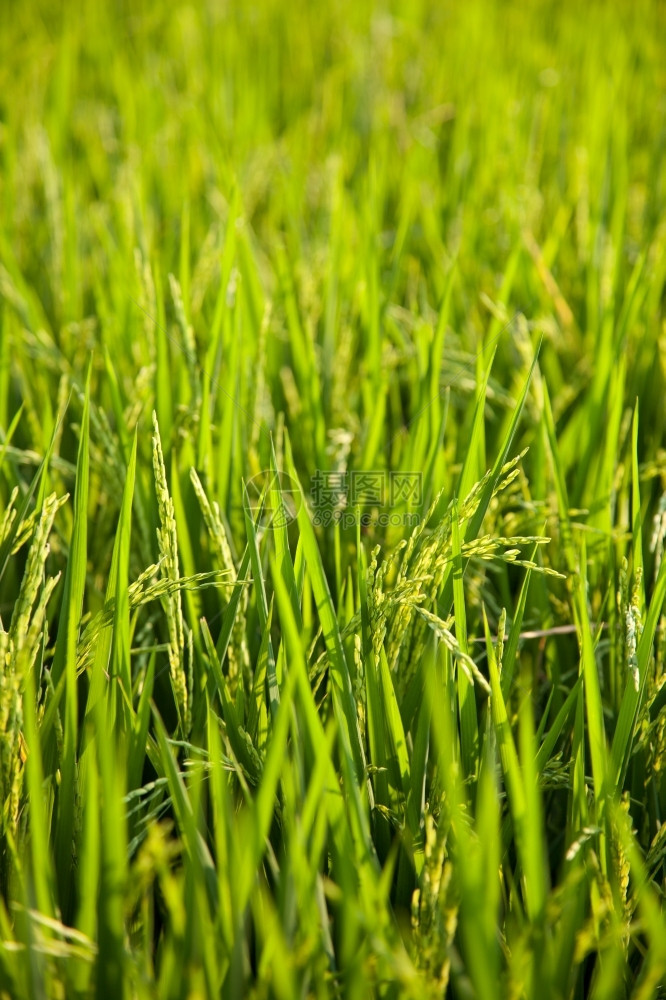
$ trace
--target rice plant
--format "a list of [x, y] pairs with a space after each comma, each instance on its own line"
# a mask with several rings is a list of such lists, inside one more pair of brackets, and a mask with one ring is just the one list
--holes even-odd
[[255, 998], [651, 999], [666, 995], [666, 685], [666, 465], [664, 405], [666, 374], [666, 15], [661, 3], [343, 1], [173, 4], [5, 2], [0, 32], [0, 998]]

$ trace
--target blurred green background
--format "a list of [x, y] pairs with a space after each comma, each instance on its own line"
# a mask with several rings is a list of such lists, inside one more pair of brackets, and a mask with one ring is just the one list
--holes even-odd
[[[539, 342], [539, 358], [510, 456], [529, 446], [510, 490], [490, 503], [483, 527], [497, 548], [517, 536], [547, 533], [538, 564], [568, 574], [568, 582], [536, 573], [521, 611], [522, 569], [479, 556], [441, 614], [460, 635], [483, 636], [482, 604], [496, 633], [502, 606], [532, 629], [572, 628], [520, 653], [544, 753], [537, 782], [531, 717], [517, 677], [507, 685], [508, 720], [492, 718], [486, 695], [466, 695], [478, 777], [486, 749], [493, 776], [470, 801], [469, 849], [491, 860], [481, 885], [454, 854], [453, 890], [463, 898], [460, 935], [448, 923], [453, 898], [432, 896], [423, 854], [445, 850], [433, 824], [445, 785], [464, 817], [468, 784], [457, 788], [442, 757], [425, 765], [431, 725], [405, 675], [386, 666], [384, 708], [422, 782], [408, 840], [403, 778], [369, 751], [378, 803], [369, 837], [387, 867], [359, 888], [345, 866], [328, 868], [329, 822], [368, 855], [353, 812], [323, 811], [322, 855], [301, 868], [300, 812], [329, 801], [301, 760], [298, 737], [285, 742], [284, 768], [262, 806], [278, 861], [258, 856], [234, 872], [246, 843], [236, 831], [237, 811], [263, 831], [248, 773], [259, 783], [275, 731], [264, 676], [270, 635], [297, 664], [302, 653], [281, 606], [270, 627], [263, 588], [276, 574], [265, 535], [231, 647], [246, 670], [229, 678], [237, 718], [219, 704], [200, 614], [206, 613], [216, 642], [231, 593], [189, 588], [182, 600], [197, 678], [194, 734], [179, 731], [165, 653], [171, 624], [157, 608], [133, 610], [129, 719], [151, 720], [133, 749], [140, 766], [132, 781], [99, 739], [81, 798], [103, 784], [113, 829], [146, 852], [116, 851], [124, 895], [110, 938], [100, 946], [99, 996], [110, 968], [131, 971], [136, 996], [204, 996], [202, 982], [223, 984], [228, 997], [257, 978], [256, 997], [317, 993], [363, 997], [391, 975], [417, 997], [436, 964], [452, 963], [457, 995], [493, 996], [494, 968], [510, 996], [542, 997], [540, 982], [560, 996], [612, 998], [619, 980], [648, 1000], [663, 977], [663, 855], [664, 635], [658, 578], [664, 543], [666, 348], [666, 5], [662, 2], [413, 2], [49, 3], [2, 1], [0, 12], [0, 497], [4, 515], [14, 486], [29, 518], [31, 479], [54, 436], [52, 460], [38, 491], [84, 495], [83, 512], [62, 506], [41, 569], [47, 579], [72, 563], [70, 542], [88, 519], [87, 545], [76, 554], [83, 614], [104, 606], [114, 544], [130, 523], [120, 513], [134, 427], [139, 428], [134, 520], [127, 558], [131, 581], [160, 557], [155, 534], [165, 515], [154, 494], [151, 410], [157, 413], [184, 577], [221, 568], [189, 471], [194, 466], [228, 530], [234, 573], [246, 542], [241, 482], [271, 465], [270, 432], [281, 447], [286, 426], [303, 484], [318, 469], [423, 470], [429, 499], [443, 491], [427, 528], [436, 537], [462, 484], [461, 500], [501, 453]], [[299, 548], [303, 635], [315, 698], [299, 703], [296, 727], [319, 734], [318, 760], [345, 762], [336, 732], [325, 739], [311, 719], [335, 717], [313, 591], [320, 551], [332, 595], [329, 617], [350, 628], [368, 592], [379, 608], [392, 577], [367, 577], [355, 534], [329, 530]], [[179, 893], [204, 898], [196, 849], [172, 872], [173, 842], [154, 817], [173, 814], [186, 847], [201, 841], [181, 801], [175, 761], [193, 775], [204, 758], [258, 731], [262, 752], [217, 771], [214, 836], [200, 823], [215, 858], [220, 896], [259, 882], [266, 899], [229, 919], [222, 958], [215, 951], [225, 907], [208, 911], [179, 938]], [[52, 631], [44, 630], [37, 693], [46, 707], [46, 800], [60, 825], [53, 857], [60, 889], [69, 885], [73, 842], [84, 859], [62, 915], [96, 940], [96, 900], [84, 881], [113, 847], [85, 807], [86, 825], [58, 787], [57, 700], [48, 682], [57, 625], [69, 615], [64, 574], [53, 592]], [[3, 819], [3, 895], [34, 906], [26, 849], [34, 835], [15, 718], [6, 744], [15, 814]], [[495, 786], [496, 744], [519, 717], [532, 841], [517, 863], [509, 798]], [[590, 717], [602, 759], [627, 699], [634, 709], [620, 754], [627, 765], [606, 799], [585, 758]], [[92, 981], [88, 960], [64, 947], [52, 977], [29, 979], [83, 996]], [[646, 892], [636, 859], [627, 900], [630, 841], [608, 811], [616, 793], [632, 808], [638, 843], [649, 859]], [[95, 629], [67, 648], [69, 697], [88, 694]], [[10, 619], [27, 565], [25, 548], [0, 571], [0, 615]], [[628, 613], [634, 638], [651, 612], [654, 627], [641, 655], [642, 694], [633, 701]], [[596, 867], [597, 808], [617, 856], [611, 889]], [[345, 646], [362, 726], [364, 669], [350, 630]], [[74, 482], [87, 440], [81, 403], [90, 362], [90, 477]], [[155, 701], [173, 739], [169, 745], [140, 695], [157, 661]], [[160, 779], [125, 829], [125, 792]], [[434, 908], [408, 929], [407, 903], [416, 884]], [[0, 909], [3, 940], [29, 941], [29, 932]], [[398, 665], [419, 673], [424, 647], [406, 642]], [[68, 765], [74, 775], [80, 722], [70, 705]], [[391, 590], [390, 639], [400, 649], [401, 601]], [[390, 556], [406, 531], [369, 532]], [[475, 420], [475, 398], [492, 360], [483, 420]], [[289, 940], [304, 945], [286, 970], [277, 960]], [[167, 913], [153, 938], [153, 905]], [[494, 857], [501, 822], [507, 851]], [[474, 951], [477, 915], [487, 920]], [[22, 405], [10, 446], [4, 436]], [[531, 891], [542, 906], [532, 924]], [[228, 834], [231, 863], [219, 861]]]

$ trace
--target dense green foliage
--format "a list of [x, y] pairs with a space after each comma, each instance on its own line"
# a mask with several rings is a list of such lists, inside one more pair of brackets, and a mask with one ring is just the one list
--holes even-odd
[[[0, 32], [0, 998], [399, 998], [650, 998], [666, 995], [665, 854], [666, 772], [666, 452], [663, 445], [666, 380], [666, 10], [661, 2], [427, 2], [423, 0], [161, 4], [3, 1]], [[352, 475], [420, 477], [420, 496], [348, 499], [344, 520], [318, 517], [310, 481]]]

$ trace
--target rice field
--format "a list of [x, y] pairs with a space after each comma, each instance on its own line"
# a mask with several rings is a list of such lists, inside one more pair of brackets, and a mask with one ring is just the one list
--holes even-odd
[[353, 0], [101, 4], [4, 0], [0, 13], [0, 1000], [241, 1000], [410, 1000], [655, 1000], [666, 995], [666, 220], [666, 8], [659, 2]]

